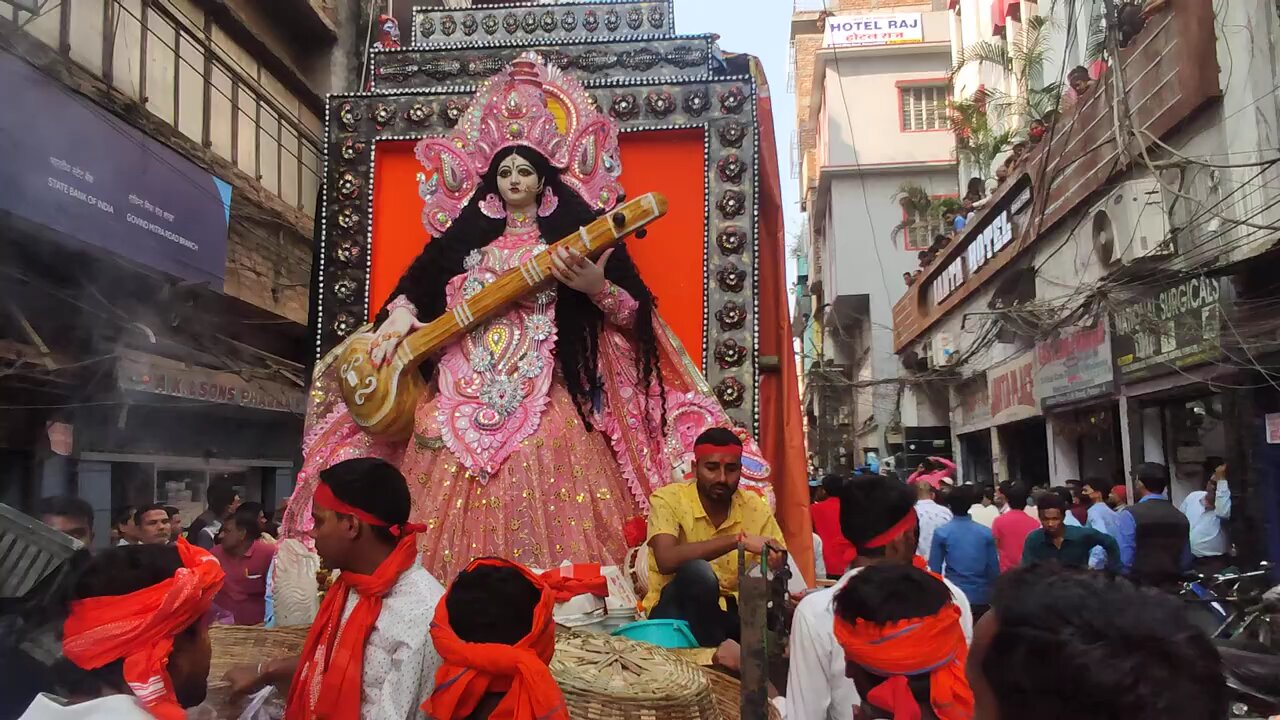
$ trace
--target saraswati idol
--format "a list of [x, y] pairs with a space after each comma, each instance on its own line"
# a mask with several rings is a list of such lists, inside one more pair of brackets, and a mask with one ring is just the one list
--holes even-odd
[[[425, 169], [420, 187], [426, 231], [433, 236], [402, 278], [369, 333], [353, 336], [316, 367], [303, 447], [304, 465], [285, 522], [287, 532], [301, 536], [310, 525], [310, 498], [320, 470], [351, 457], [379, 456], [397, 465], [408, 479], [413, 498], [413, 520], [429, 527], [420, 539], [425, 567], [444, 580], [478, 556], [503, 556], [540, 568], [566, 561], [619, 564], [626, 552], [623, 524], [647, 511], [648, 494], [688, 470], [694, 438], [707, 427], [731, 425], [703, 378], [656, 312], [656, 302], [622, 242], [598, 254], [601, 233], [611, 241], [635, 228], [633, 205], [655, 217], [666, 207], [659, 196], [649, 195], [618, 207], [622, 194], [617, 125], [596, 109], [579, 83], [528, 52], [482, 85], [453, 133], [420, 141], [415, 154]], [[364, 418], [367, 389], [375, 386], [409, 402], [404, 422], [389, 430]], [[746, 440], [743, 487], [766, 493], [769, 470], [753, 440]], [[394, 365], [414, 374], [411, 383], [386, 383], [387, 368]], [[690, 230], [690, 242], [701, 242], [699, 228]], [[384, 382], [362, 374], [381, 370]], [[505, 287], [502, 303], [492, 300]]]

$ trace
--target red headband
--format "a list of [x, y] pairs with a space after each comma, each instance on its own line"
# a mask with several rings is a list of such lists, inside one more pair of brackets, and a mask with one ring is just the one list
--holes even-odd
[[734, 455], [740, 458], [743, 453], [743, 448], [741, 445], [727, 444], [720, 445], [710, 442], [697, 443], [694, 447], [694, 453], [696, 458], [700, 458], [712, 454], [729, 454]]
[[381, 527], [387, 527], [393, 536], [399, 537], [427, 531], [427, 527], [423, 524], [407, 523], [396, 525], [376, 517], [366, 511], [348, 504], [337, 498], [327, 484], [320, 482], [313, 496], [313, 504], [320, 507], [339, 513], [351, 515], [370, 525]]
[[870, 548], [880, 547], [886, 545], [894, 539], [902, 534], [917, 524], [917, 514], [913, 507], [904, 517], [892, 526], [880, 534], [861, 544], [863, 547]]

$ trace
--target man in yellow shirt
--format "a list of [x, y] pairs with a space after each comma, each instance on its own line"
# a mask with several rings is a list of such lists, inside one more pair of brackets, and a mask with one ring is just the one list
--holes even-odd
[[770, 566], [777, 570], [784, 563], [782, 533], [767, 503], [758, 495], [740, 490], [742, 442], [732, 431], [724, 428], [711, 428], [695, 440], [694, 482], [673, 483], [651, 494], [648, 524], [649, 564], [649, 591], [643, 603], [650, 619], [679, 619], [687, 621], [700, 645], [714, 648], [726, 639], [739, 639], [739, 621], [736, 602], [738, 579], [738, 542], [757, 558], [767, 550]]

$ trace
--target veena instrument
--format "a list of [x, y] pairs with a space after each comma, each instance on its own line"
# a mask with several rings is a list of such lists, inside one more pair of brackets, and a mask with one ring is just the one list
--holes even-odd
[[515, 268], [510, 269], [471, 298], [459, 301], [455, 307], [405, 337], [382, 368], [374, 368], [369, 358], [374, 332], [359, 333], [351, 338], [339, 360], [341, 392], [351, 416], [365, 431], [384, 439], [406, 438], [412, 433], [416, 407], [427, 384], [418, 371], [421, 363], [460, 336], [496, 314], [511, 303], [553, 282], [552, 255], [563, 248], [576, 250], [585, 256], [593, 256], [667, 213], [667, 199], [661, 193], [647, 193], [626, 203], [562, 239]]

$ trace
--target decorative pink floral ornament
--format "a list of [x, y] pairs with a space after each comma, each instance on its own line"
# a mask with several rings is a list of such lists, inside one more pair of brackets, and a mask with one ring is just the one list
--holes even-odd
[[539, 217], [549, 217], [558, 208], [559, 200], [550, 187], [547, 187], [543, 193], [537, 213]]
[[[603, 212], [613, 208], [624, 191], [618, 180], [621, 169], [617, 125], [592, 105], [589, 95], [576, 80], [546, 62], [538, 53], [526, 52], [483, 84], [454, 130], [444, 136], [424, 139], [417, 144], [415, 155], [428, 172], [429, 180], [420, 184], [420, 194], [424, 200], [423, 223], [433, 236], [445, 232], [470, 200], [497, 152], [507, 147], [524, 146], [538, 151], [561, 172], [561, 179], [596, 211]], [[544, 199], [542, 204], [553, 210], [558, 198]]]
[[479, 203], [479, 208], [483, 214], [492, 219], [505, 219], [507, 215], [504, 203], [497, 194], [491, 193]]

